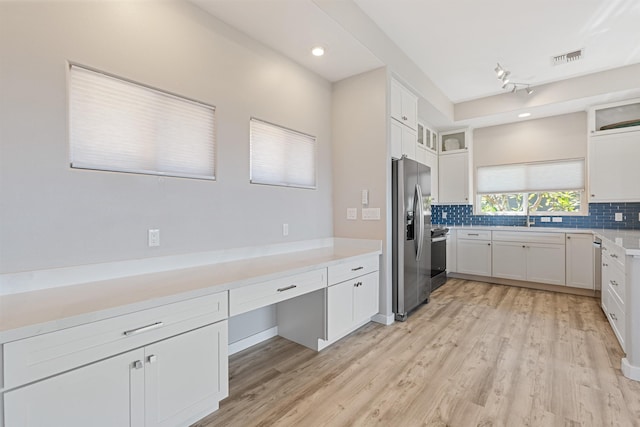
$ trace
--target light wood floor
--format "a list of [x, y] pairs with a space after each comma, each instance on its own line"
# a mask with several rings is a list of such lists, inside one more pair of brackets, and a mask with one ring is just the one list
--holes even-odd
[[218, 411], [195, 425], [199, 427], [232, 426], [518, 426], [640, 426], [640, 383], [623, 378], [620, 371], [621, 350], [596, 300], [592, 298], [461, 280], [450, 279], [448, 283], [433, 293], [431, 302], [418, 310], [405, 322], [387, 326], [371, 323], [319, 353], [277, 337], [230, 357], [230, 397], [222, 401]]

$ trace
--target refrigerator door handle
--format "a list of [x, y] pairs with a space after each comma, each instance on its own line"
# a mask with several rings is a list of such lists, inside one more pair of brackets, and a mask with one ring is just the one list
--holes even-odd
[[[414, 239], [417, 240], [416, 260], [419, 260], [421, 256], [423, 248], [424, 232], [424, 214], [422, 200], [422, 191], [420, 185], [416, 184], [415, 190], [414, 201], [414, 206], [417, 205], [417, 214], [414, 214], [414, 229], [417, 221], [419, 226], [418, 231], [418, 237]], [[415, 208], [413, 212], [416, 212]]]

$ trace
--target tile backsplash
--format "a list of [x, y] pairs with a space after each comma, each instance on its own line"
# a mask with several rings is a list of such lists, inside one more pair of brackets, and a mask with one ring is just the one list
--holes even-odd
[[[530, 216], [531, 220], [535, 221], [535, 227], [589, 228], [598, 229], [631, 229], [640, 230], [640, 221], [638, 216], [640, 212], [640, 203], [590, 203], [588, 216], [559, 216], [563, 222], [541, 222], [542, 216]], [[442, 225], [454, 225], [459, 226], [463, 225], [484, 226], [526, 226], [526, 216], [473, 215], [473, 205], [433, 205], [432, 210], [432, 223]], [[615, 221], [615, 213], [622, 213], [623, 221]], [[556, 215], [549, 218], [558, 218]]]

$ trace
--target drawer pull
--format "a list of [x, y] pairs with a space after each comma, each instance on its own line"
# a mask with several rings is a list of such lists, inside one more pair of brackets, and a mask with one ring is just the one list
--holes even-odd
[[156, 361], [157, 357], [156, 355], [152, 355], [148, 356], [147, 360], [149, 364], [153, 364]]
[[618, 320], [615, 314], [613, 313], [609, 313], [611, 318], [615, 321], [617, 321]]
[[610, 283], [615, 286], [618, 286], [618, 284], [615, 280], [611, 280]]
[[356, 282], [354, 285], [354, 287], [360, 287], [362, 284], [362, 282]]
[[137, 360], [133, 362], [133, 368], [136, 369], [141, 369], [143, 366], [142, 362], [139, 360]]
[[277, 289], [278, 292], [283, 292], [288, 290], [293, 289], [297, 287], [297, 285], [291, 285], [286, 287]]
[[479, 236], [479, 233], [467, 233], [467, 236]]
[[603, 267], [608, 267], [608, 264], [604, 263], [603, 264], [602, 263]]
[[360, 267], [352, 268], [351, 271], [356, 271], [361, 270], [365, 267], [362, 266], [358, 266]]
[[610, 256], [613, 258], [618, 258], [618, 256], [614, 253], [613, 252]]
[[126, 331], [123, 334], [126, 336], [131, 336], [140, 333], [144, 332], [163, 326], [163, 322], [158, 322], [138, 328]]

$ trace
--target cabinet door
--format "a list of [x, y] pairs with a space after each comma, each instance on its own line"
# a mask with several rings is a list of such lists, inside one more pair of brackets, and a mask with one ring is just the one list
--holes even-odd
[[402, 105], [403, 123], [412, 129], [417, 130], [417, 97], [412, 93], [403, 87], [402, 90]]
[[438, 169], [439, 177], [439, 194], [438, 192], [439, 203], [445, 204], [449, 203], [458, 204], [468, 204], [468, 156], [466, 152], [464, 153], [452, 154], [439, 157], [439, 165]]
[[400, 159], [402, 156], [402, 125], [394, 120], [391, 120], [391, 137], [390, 135], [391, 141], [391, 157], [395, 159]]
[[144, 426], [144, 367], [143, 362], [144, 350], [138, 349], [52, 377], [6, 393], [4, 397], [5, 423], [6, 427], [19, 426], [109, 427], [118, 426]]
[[359, 323], [369, 319], [378, 312], [378, 298], [379, 294], [378, 277], [378, 271], [368, 274], [357, 279], [357, 283], [362, 283], [354, 288], [355, 293], [354, 298], [354, 322]]
[[403, 122], [402, 115], [402, 87], [399, 83], [392, 79], [391, 84], [391, 100], [390, 98], [391, 117], [399, 121], [399, 122]]
[[506, 278], [516, 280], [526, 280], [526, 249], [524, 244], [517, 242], [498, 242], [494, 241], [492, 244], [492, 273], [494, 277]]
[[640, 156], [640, 132], [623, 133], [590, 137], [589, 170], [589, 190], [591, 202], [607, 202], [611, 201], [622, 202], [640, 201], [640, 188], [637, 184], [640, 180], [640, 169], [637, 164], [637, 160]]
[[146, 425], [158, 427], [182, 425], [188, 425], [194, 422], [217, 409], [219, 400], [228, 396], [227, 320], [203, 327], [145, 347], [145, 391]]
[[[423, 152], [423, 164], [430, 167], [431, 171], [431, 195], [432, 203], [438, 203], [438, 159], [436, 154], [427, 150], [422, 150], [418, 149], [418, 153]], [[420, 161], [420, 158], [417, 159]]]
[[457, 239], [457, 272], [485, 276], [491, 276], [491, 242], [483, 240], [475, 240]]
[[588, 289], [594, 289], [593, 241], [593, 236], [590, 234], [572, 234], [568, 233], [566, 236], [566, 286]]
[[417, 136], [416, 132], [409, 128], [405, 126], [401, 126], [402, 130], [402, 154], [407, 156], [409, 159], [416, 160], [416, 156]]
[[328, 288], [327, 308], [328, 312], [327, 318], [328, 340], [332, 341], [339, 338], [352, 328], [354, 321], [354, 290], [357, 280], [343, 282]]
[[527, 280], [529, 281], [550, 284], [565, 285], [565, 246], [553, 244], [539, 244], [527, 243]]

